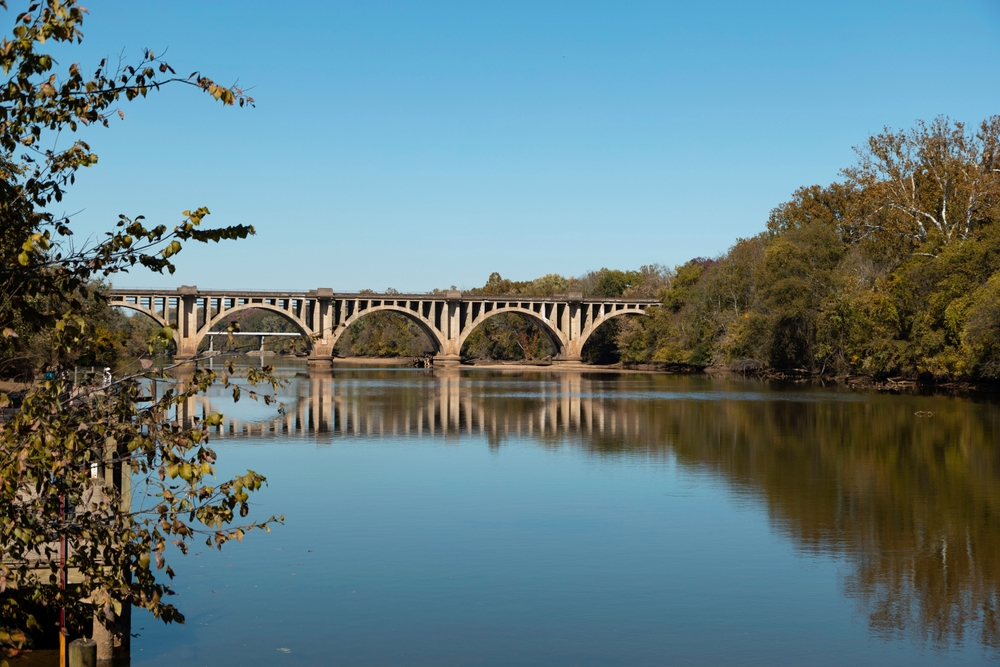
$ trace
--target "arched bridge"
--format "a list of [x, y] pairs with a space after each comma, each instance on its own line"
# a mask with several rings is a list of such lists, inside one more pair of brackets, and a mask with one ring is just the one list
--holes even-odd
[[459, 364], [462, 345], [475, 328], [497, 314], [511, 312], [529, 317], [546, 333], [555, 348], [557, 362], [579, 362], [584, 344], [603, 323], [621, 315], [644, 315], [648, 307], [660, 304], [656, 299], [584, 298], [579, 292], [547, 297], [475, 296], [456, 291], [421, 294], [336, 293], [327, 287], [302, 292], [201, 290], [193, 286], [183, 286], [173, 290], [115, 288], [111, 290], [111, 304], [136, 310], [173, 329], [178, 359], [195, 358], [201, 340], [217, 325], [243, 309], [262, 309], [277, 313], [292, 323], [310, 342], [309, 362], [330, 363], [337, 340], [352, 323], [371, 313], [382, 311], [398, 312], [406, 316], [421, 328], [436, 347], [435, 365]]

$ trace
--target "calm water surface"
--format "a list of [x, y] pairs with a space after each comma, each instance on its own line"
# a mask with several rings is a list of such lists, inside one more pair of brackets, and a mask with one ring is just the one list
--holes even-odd
[[141, 614], [134, 620], [133, 665], [938, 665], [994, 663], [1000, 655], [1000, 406], [990, 400], [892, 395], [687, 377], [636, 375], [339, 370], [317, 375], [289, 366], [283, 415], [272, 407], [214, 397], [188, 411], [214, 408], [229, 419], [215, 442], [223, 474], [253, 469], [268, 475], [270, 486], [256, 497], [255, 515], [286, 514], [286, 524], [218, 553], [197, 547], [187, 558], [175, 557], [177, 601], [188, 624], [170, 627]]

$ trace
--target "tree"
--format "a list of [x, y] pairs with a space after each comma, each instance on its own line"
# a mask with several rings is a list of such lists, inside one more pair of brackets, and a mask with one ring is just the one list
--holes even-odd
[[[172, 590], [159, 573], [174, 576], [166, 559], [168, 543], [185, 552], [188, 542], [200, 536], [217, 548], [255, 528], [267, 529], [276, 519], [239, 525], [239, 519], [248, 515], [248, 494], [262, 487], [265, 478], [252, 471], [228, 481], [212, 482], [216, 455], [207, 445], [210, 428], [222, 419], [215, 413], [185, 425], [168, 412], [219, 380], [239, 399], [241, 389], [228, 380], [236, 370], [230, 366], [224, 375], [198, 370], [154, 401], [144, 403], [146, 369], [104, 387], [72, 387], [62, 377], [38, 383], [22, 397], [0, 396], [0, 405], [14, 412], [0, 428], [0, 646], [22, 648], [39, 625], [38, 612], [65, 609], [67, 627], [81, 629], [92, 619], [105, 626], [135, 605], [166, 621], [183, 621], [182, 613], [166, 601]], [[52, 342], [50, 363], [57, 365], [98, 344], [95, 328], [88, 325], [88, 309], [104, 298], [96, 281], [136, 267], [173, 274], [173, 259], [184, 243], [246, 238], [254, 228], [240, 225], [209, 229], [200, 227], [209, 210], [191, 209], [178, 226], [148, 226], [143, 218], [120, 218], [104, 239], [92, 246], [71, 247], [71, 219], [51, 212], [81, 168], [97, 165], [97, 156], [81, 138], [61, 148], [53, 141], [94, 125], [108, 127], [113, 118], [125, 118], [119, 106], [168, 85], [190, 85], [228, 106], [254, 103], [240, 88], [218, 85], [200, 73], [178, 77], [170, 66], [147, 49], [136, 64], [112, 68], [103, 60], [89, 78], [75, 62], [59, 74], [54, 59], [40, 49], [48, 42], [81, 43], [84, 9], [73, 0], [47, 0], [17, 14], [12, 34], [0, 42], [0, 64], [7, 78], [0, 95], [0, 372], [30, 378], [39, 368], [29, 351], [31, 339], [42, 334]], [[81, 584], [64, 586], [60, 552], [68, 554], [67, 566], [79, 572]], [[142, 481], [131, 489], [146, 502], [134, 502], [127, 483], [103, 484], [104, 472], [113, 479]], [[269, 374], [249, 371], [251, 386], [270, 381]]]
[[1000, 116], [993, 116], [983, 121], [973, 134], [962, 123], [940, 116], [929, 124], [919, 120], [911, 130], [893, 131], [887, 128], [881, 133], [870, 137], [865, 147], [858, 150], [858, 165], [844, 170], [848, 185], [864, 193], [868, 212], [858, 220], [858, 229], [864, 234], [898, 234], [925, 248], [924, 252], [931, 254], [955, 241], [968, 238], [981, 225], [991, 219], [1000, 200]]

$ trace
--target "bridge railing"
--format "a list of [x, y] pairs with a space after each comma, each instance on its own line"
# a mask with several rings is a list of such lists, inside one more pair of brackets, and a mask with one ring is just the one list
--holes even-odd
[[[447, 291], [441, 290], [428, 292], [402, 292], [394, 293], [363, 291], [334, 291], [324, 295], [325, 298], [338, 298], [390, 300], [440, 299], [471, 301], [534, 301], [632, 303], [652, 304], [659, 303], [659, 299], [652, 297], [617, 297], [589, 296], [571, 293], [544, 295], [518, 294], [490, 295], [459, 291]], [[300, 296], [304, 298], [316, 296], [316, 290], [282, 289], [263, 288], [259, 289], [235, 288], [213, 288], [204, 289], [198, 288], [196, 294], [201, 297], [209, 296], [278, 295], [287, 295], [295, 298]], [[183, 293], [176, 288], [145, 287], [111, 287], [111, 295], [168, 295], [173, 297]]]

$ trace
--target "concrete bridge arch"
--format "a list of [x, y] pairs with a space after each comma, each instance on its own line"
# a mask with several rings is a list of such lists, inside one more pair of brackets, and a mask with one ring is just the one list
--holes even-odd
[[263, 310], [275, 313], [295, 326], [307, 341], [312, 342], [310, 329], [304, 321], [293, 313], [274, 305], [265, 303], [245, 303], [241, 305], [236, 305], [221, 312], [212, 317], [195, 333], [193, 345], [196, 350], [209, 332], [219, 323], [224, 322], [237, 313], [250, 309]]
[[[151, 307], [143, 306], [141, 298], [133, 301], [112, 301], [111, 305], [118, 307], [128, 309], [140, 313], [156, 322], [160, 327], [165, 328], [172, 326], [167, 317], [167, 312], [169, 309], [169, 301], [162, 315], [154, 311], [155, 302], [151, 302]], [[174, 342], [179, 350], [180, 342], [178, 331], [174, 328], [173, 333]]]
[[643, 316], [648, 314], [645, 310], [641, 311], [627, 310], [622, 310], [612, 311], [602, 314], [597, 317], [586, 327], [582, 331], [580, 337], [579, 348], [581, 352], [586, 343], [593, 334], [604, 324], [616, 318], [623, 316]]
[[384, 304], [376, 306], [372, 306], [348, 316], [332, 333], [330, 343], [332, 349], [351, 325], [369, 315], [378, 312], [392, 312], [402, 314], [417, 325], [424, 332], [435, 347], [435, 352], [440, 353], [445, 347], [447, 343], [440, 330], [430, 320], [419, 313], [409, 308], [395, 304]]
[[481, 325], [494, 316], [506, 313], [515, 313], [523, 316], [539, 326], [550, 342], [557, 358], [565, 357], [568, 349], [568, 342], [563, 333], [558, 330], [548, 318], [536, 311], [517, 305], [519, 306], [506, 306], [493, 309], [483, 312], [469, 322], [460, 335], [457, 346], [460, 352], [468, 337]]
[[138, 304], [123, 302], [119, 303], [117, 302], [112, 304], [113, 306], [129, 309], [141, 313], [153, 320], [162, 327], [170, 326], [165, 319], [148, 308]]

